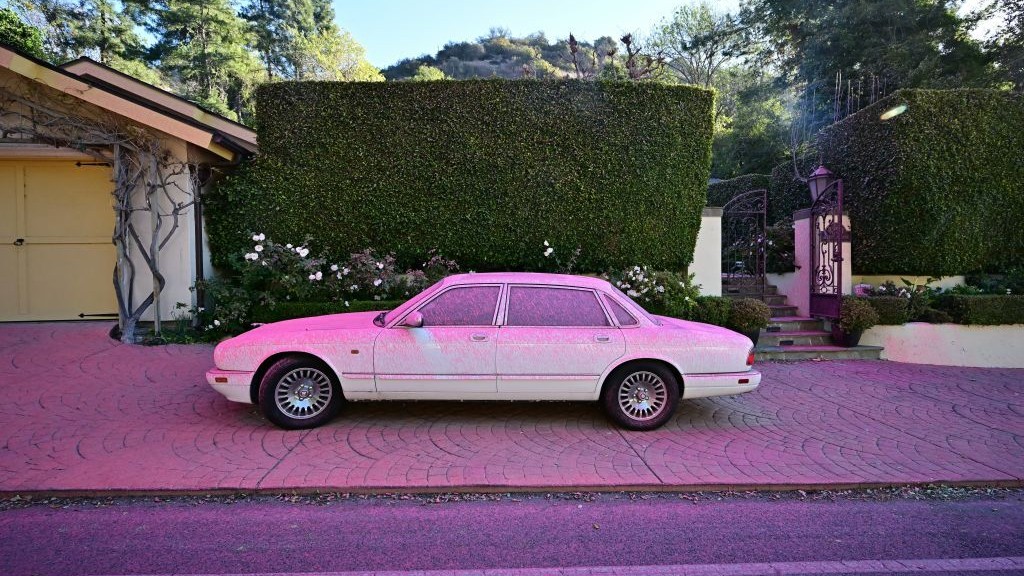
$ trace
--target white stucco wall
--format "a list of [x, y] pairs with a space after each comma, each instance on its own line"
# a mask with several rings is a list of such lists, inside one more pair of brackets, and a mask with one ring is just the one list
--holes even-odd
[[888, 360], [907, 363], [955, 366], [1016, 368], [1024, 368], [1024, 324], [991, 326], [976, 326], [952, 324], [932, 324], [915, 322], [899, 326], [877, 326], [865, 331], [860, 341], [861, 345], [884, 346], [882, 357]]
[[891, 281], [898, 286], [904, 286], [903, 280], [906, 280], [915, 285], [927, 285], [933, 288], [939, 288], [946, 289], [965, 283], [965, 277], [961, 275], [959, 276], [950, 276], [934, 279], [929, 283], [929, 277], [924, 276], [902, 275], [853, 275], [853, 284], [868, 284], [875, 286]]
[[[175, 307], [179, 301], [189, 306], [194, 305], [194, 293], [190, 290], [195, 278], [195, 233], [192, 206], [183, 210], [178, 221], [178, 228], [159, 255], [159, 267], [166, 281], [160, 297], [161, 320], [165, 322], [173, 321], [176, 312]], [[136, 272], [134, 286], [136, 306], [151, 293], [153, 282], [149, 269], [133, 242], [130, 253]], [[187, 171], [177, 175], [167, 173], [168, 186], [175, 201], [185, 203], [191, 201], [191, 196], [177, 189], [190, 190], [192, 185]], [[143, 242], [149, 243], [151, 228], [151, 215], [147, 210], [134, 213], [133, 222]], [[187, 144], [181, 140], [168, 138], [163, 141], [165, 148], [176, 160], [184, 162], [187, 158]], [[136, 207], [145, 205], [144, 190], [138, 189], [132, 202]], [[173, 226], [173, 219], [165, 216], [161, 231], [163, 237]], [[171, 208], [166, 198], [160, 193], [161, 213], [168, 214]], [[150, 307], [142, 317], [144, 321], [154, 321], [156, 308]]]
[[721, 264], [722, 256], [722, 243], [721, 208], [705, 208], [701, 218], [701, 223], [696, 242], [693, 261], [688, 271], [694, 275], [694, 282], [701, 286], [700, 294], [708, 296], [722, 296]]

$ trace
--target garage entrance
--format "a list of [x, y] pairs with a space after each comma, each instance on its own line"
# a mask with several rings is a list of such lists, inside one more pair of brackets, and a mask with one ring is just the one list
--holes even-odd
[[84, 165], [68, 160], [0, 160], [0, 321], [94, 319], [97, 315], [117, 317], [117, 308], [112, 280], [116, 253], [111, 238], [114, 218], [109, 167]]

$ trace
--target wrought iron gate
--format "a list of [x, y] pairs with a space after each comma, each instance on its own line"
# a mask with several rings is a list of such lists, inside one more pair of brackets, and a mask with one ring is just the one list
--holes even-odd
[[725, 204], [722, 215], [722, 264], [723, 288], [728, 292], [740, 293], [764, 300], [765, 289], [767, 189], [757, 189], [738, 194]]
[[809, 311], [812, 316], [834, 319], [839, 319], [842, 295], [842, 243], [849, 240], [849, 231], [844, 227], [842, 219], [843, 209], [843, 187], [841, 179], [836, 179], [821, 193], [812, 205], [810, 222], [811, 228], [810, 241], [812, 272], [810, 276], [810, 296]]

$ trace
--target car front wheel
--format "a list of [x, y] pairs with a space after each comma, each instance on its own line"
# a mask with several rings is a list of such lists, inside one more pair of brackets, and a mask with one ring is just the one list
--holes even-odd
[[285, 429], [303, 429], [316, 427], [329, 421], [337, 415], [344, 400], [340, 387], [332, 371], [320, 362], [307, 358], [290, 357], [279, 360], [270, 367], [262, 380], [259, 393], [261, 409], [268, 420]]
[[663, 365], [652, 362], [637, 362], [620, 368], [610, 375], [602, 397], [605, 410], [611, 419], [623, 427], [633, 430], [650, 430], [660, 427], [674, 414], [679, 402], [679, 386], [674, 374]]

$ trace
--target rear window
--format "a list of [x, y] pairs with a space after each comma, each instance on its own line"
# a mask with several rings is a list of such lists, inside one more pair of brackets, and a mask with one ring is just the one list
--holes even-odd
[[608, 326], [609, 322], [594, 292], [586, 290], [540, 286], [511, 286], [509, 293], [506, 325], [511, 326]]
[[606, 304], [620, 326], [632, 326], [638, 324], [638, 320], [617, 302], [609, 296], [605, 295], [603, 297]]

